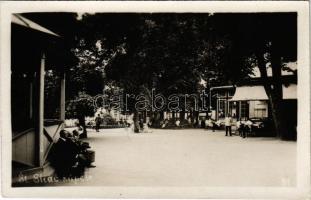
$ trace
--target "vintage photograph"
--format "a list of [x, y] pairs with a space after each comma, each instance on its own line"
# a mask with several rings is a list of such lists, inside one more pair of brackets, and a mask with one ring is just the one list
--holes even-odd
[[299, 70], [309, 66], [301, 66], [298, 57], [298, 15], [296, 11], [280, 12], [118, 12], [55, 12], [11, 12], [10, 55], [11, 150], [6, 154], [11, 154], [11, 188], [18, 188], [87, 186], [122, 187], [257, 187], [294, 188], [298, 186], [297, 161], [297, 142], [301, 129], [297, 129], [299, 97], [297, 92]]

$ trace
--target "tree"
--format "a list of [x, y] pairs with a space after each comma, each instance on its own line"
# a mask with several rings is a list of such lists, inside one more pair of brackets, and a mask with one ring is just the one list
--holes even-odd
[[[205, 54], [211, 54], [212, 48], [205, 38], [209, 31], [207, 24], [210, 14], [200, 14], [196, 15], [190, 14], [104, 14], [85, 15], [82, 22], [85, 27], [80, 36], [84, 45], [83, 48], [87, 50], [94, 59], [99, 68], [101, 68], [108, 80], [114, 81], [117, 85], [123, 89], [124, 93], [137, 95], [141, 93], [150, 94], [151, 90], [155, 89], [157, 93], [161, 93], [167, 97], [173, 93], [198, 93], [198, 82], [202, 79], [213, 75], [216, 73], [211, 73], [217, 65], [206, 66]], [[135, 101], [132, 99], [128, 104], [129, 111], [134, 114], [135, 120], [138, 120], [138, 113], [134, 105]]]
[[[261, 78], [268, 96], [278, 137], [286, 139], [287, 129], [283, 121], [281, 71], [283, 62], [297, 59], [296, 36], [296, 13], [275, 13], [271, 14], [265, 13], [243, 14], [168, 14], [130, 14], [124, 13], [120, 14], [104, 13], [105, 14], [85, 15], [81, 22], [82, 28], [79, 33], [80, 51], [86, 53], [86, 59], [94, 67], [103, 73], [107, 80], [112, 81], [126, 93], [137, 95], [144, 91], [149, 91], [154, 88], [167, 96], [173, 92], [192, 93], [197, 91], [197, 84], [200, 79], [207, 80], [212, 77], [216, 77], [221, 83], [236, 83], [242, 79], [248, 78], [256, 65], [260, 68]], [[272, 67], [273, 75], [271, 79], [266, 76], [268, 62]], [[137, 114], [133, 102], [130, 102], [130, 112], [134, 113], [137, 120]]]
[[[231, 44], [226, 49], [226, 59], [224, 59], [222, 67], [225, 74], [231, 74], [228, 78], [235, 82], [239, 79], [247, 77], [255, 66], [259, 68], [263, 85], [268, 96], [277, 135], [277, 137], [284, 139], [290, 139], [290, 135], [289, 131], [292, 131], [285, 121], [286, 112], [282, 95], [282, 76], [281, 72], [283, 67], [284, 62], [297, 60], [297, 13], [257, 13], [255, 14], [215, 14], [213, 17], [213, 26], [215, 34], [222, 37], [221, 40], [229, 40]], [[272, 76], [270, 79], [267, 74], [267, 65], [270, 65], [272, 69]], [[246, 76], [242, 73], [246, 72]]]
[[66, 112], [66, 117], [71, 118], [77, 118], [79, 121], [80, 126], [84, 127], [83, 128], [83, 134], [80, 136], [86, 139], [87, 135], [85, 119], [86, 116], [93, 116], [96, 110], [96, 109], [94, 106], [93, 100], [92, 96], [89, 95], [83, 92], [79, 92], [79, 94], [73, 99], [67, 101]]
[[[76, 13], [25, 13], [23, 15], [30, 19], [60, 35], [56, 40], [51, 42], [52, 47], [47, 56], [47, 65], [53, 65], [57, 70], [57, 71], [66, 73], [66, 117], [78, 118], [82, 126], [84, 126], [84, 133], [86, 136], [85, 121], [85, 116], [90, 116], [94, 114], [94, 109], [90, 104], [91, 96], [95, 96], [99, 93], [102, 93], [104, 81], [103, 72], [99, 69], [89, 53], [83, 46], [83, 41], [79, 35], [80, 31], [84, 30], [84, 28], [79, 21]], [[46, 97], [47, 111], [46, 115], [51, 116], [51, 113], [55, 113], [56, 106], [54, 105], [59, 103], [55, 102], [55, 95], [59, 89], [59, 84], [56, 84], [60, 77], [54, 72], [47, 71], [45, 94]]]
[[[197, 93], [197, 84], [200, 80], [201, 75], [200, 72], [203, 66], [199, 56], [202, 54], [204, 43], [201, 42], [201, 38], [204, 33], [201, 29], [205, 27], [203, 18], [209, 18], [208, 13], [201, 16], [196, 16], [189, 14], [147, 14], [143, 15], [136, 15], [137, 19], [137, 24], [132, 24], [133, 29], [136, 31], [134, 42], [130, 39], [125, 41], [126, 45], [124, 45], [125, 53], [118, 54], [112, 63], [111, 61], [106, 67], [107, 76], [119, 83], [124, 87], [126, 92], [131, 92], [129, 94], [150, 93], [153, 88], [157, 93], [161, 93], [167, 97], [174, 93]], [[134, 113], [135, 119], [137, 119], [135, 110], [130, 110]]]

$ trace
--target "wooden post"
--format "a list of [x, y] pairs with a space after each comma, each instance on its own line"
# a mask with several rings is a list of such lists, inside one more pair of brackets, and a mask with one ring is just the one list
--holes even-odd
[[217, 97], [216, 110], [216, 121], [218, 121], [219, 115], [219, 102], [218, 95], [217, 93]]
[[229, 108], [228, 95], [228, 91], [226, 91], [226, 95], [225, 104], [225, 117], [229, 115]]
[[65, 74], [64, 72], [61, 79], [60, 88], [60, 120], [64, 121], [65, 119]]
[[33, 85], [33, 77], [31, 77], [32, 79], [30, 79], [30, 83], [29, 94], [29, 118], [32, 122], [33, 118], [33, 87], [34, 89]]
[[39, 155], [38, 153], [39, 159], [39, 166], [43, 166], [44, 162], [43, 158], [44, 158], [43, 140], [44, 138], [44, 84], [45, 66], [45, 55], [43, 52], [41, 59], [40, 67], [39, 72], [39, 110], [38, 127], [39, 127], [38, 131], [38, 135]]
[[239, 118], [242, 118], [242, 112], [241, 114], [242, 109], [241, 106], [242, 104], [240, 100], [239, 103]]

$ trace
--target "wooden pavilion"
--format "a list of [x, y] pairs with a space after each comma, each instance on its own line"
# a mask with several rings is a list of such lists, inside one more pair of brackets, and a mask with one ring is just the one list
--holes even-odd
[[[60, 61], [64, 55], [61, 48], [62, 42], [61, 36], [34, 22], [26, 18], [19, 14], [13, 14], [11, 26], [11, 112], [12, 134], [12, 185], [32, 179], [35, 174], [42, 176], [42, 177], [51, 175], [54, 171], [50, 166], [48, 160], [49, 152], [54, 142], [58, 140], [60, 130], [64, 128], [65, 112], [65, 66], [61, 66]], [[52, 70], [58, 73], [59, 80], [59, 89], [55, 101], [60, 103], [57, 110], [57, 116], [52, 119], [47, 119], [44, 112], [47, 105], [45, 105], [45, 75], [48, 70]]]

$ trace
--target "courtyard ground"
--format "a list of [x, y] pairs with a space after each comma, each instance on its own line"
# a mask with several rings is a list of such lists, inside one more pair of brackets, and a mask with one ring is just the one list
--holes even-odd
[[62, 185], [112, 186], [294, 186], [296, 182], [296, 142], [281, 141], [274, 138], [255, 137], [243, 139], [239, 136], [225, 137], [223, 131], [219, 131], [213, 132], [208, 130], [198, 129], [169, 130], [153, 129], [151, 133], [144, 133], [136, 134], [127, 129], [102, 129], [99, 133], [93, 130], [89, 130], [87, 141], [96, 152], [96, 159], [95, 163], [96, 167], [87, 169], [84, 179], [66, 183], [62, 183]]

